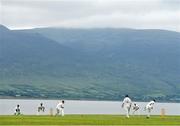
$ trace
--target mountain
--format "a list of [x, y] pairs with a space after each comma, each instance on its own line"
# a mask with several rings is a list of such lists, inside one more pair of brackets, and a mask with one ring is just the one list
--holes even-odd
[[0, 95], [5, 96], [18, 96], [35, 97], [39, 97], [44, 96], [43, 92], [44, 93], [48, 94], [47, 90], [50, 92], [54, 92], [58, 88], [62, 91], [61, 86], [58, 81], [59, 77], [64, 76], [67, 74], [69, 75], [71, 68], [77, 63], [79, 59], [80, 53], [62, 45], [54, 41], [44, 37], [42, 35], [35, 33], [26, 33], [19, 31], [11, 31], [4, 27], [0, 27], [0, 67]]
[[[4, 87], [1, 91], [7, 90], [10, 97], [11, 96], [34, 97], [75, 99], [90, 99], [113, 100], [119, 100], [126, 94], [128, 94], [136, 100], [147, 100], [154, 98], [164, 101], [177, 101], [180, 97], [178, 93], [180, 90], [180, 37], [180, 33], [176, 32], [160, 30], [112, 29], [108, 28], [100, 29], [74, 29], [52, 28], [39, 28], [41, 29], [19, 30], [9, 31], [3, 35], [3, 42], [7, 44], [2, 48], [7, 51], [2, 53], [4, 58], [4, 66], [0, 66], [1, 73], [3, 76], [1, 83]], [[23, 90], [25, 86], [27, 89]]]
[[0, 33], [9, 31], [9, 29], [4, 26], [0, 24]]

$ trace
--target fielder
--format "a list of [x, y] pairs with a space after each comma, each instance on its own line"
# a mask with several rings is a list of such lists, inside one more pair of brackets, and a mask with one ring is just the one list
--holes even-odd
[[41, 112], [44, 113], [45, 111], [45, 106], [44, 108], [43, 103], [40, 103], [40, 106], [38, 108], [38, 116]]
[[155, 103], [155, 100], [150, 101], [147, 105], [146, 104], [145, 110], [147, 110], [147, 118], [150, 118], [151, 109], [152, 110]]
[[124, 99], [122, 105], [122, 109], [123, 107], [126, 111], [126, 117], [129, 118], [130, 109], [131, 109], [132, 102], [128, 95], [126, 95]]
[[56, 107], [56, 116], [60, 114], [62, 115], [60, 116], [64, 116], [64, 100], [60, 102], [59, 102], [57, 106]]
[[137, 110], [138, 111], [140, 107], [135, 103], [134, 104], [132, 110], [133, 108], [133, 116]]
[[15, 107], [15, 111], [14, 115], [20, 115], [21, 114], [20, 109], [20, 105], [18, 105]]

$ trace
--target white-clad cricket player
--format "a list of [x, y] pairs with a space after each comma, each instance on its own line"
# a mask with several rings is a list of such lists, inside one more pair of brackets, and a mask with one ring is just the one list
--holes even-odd
[[14, 116], [15, 115], [20, 115], [21, 113], [20, 109], [20, 105], [17, 105], [15, 108]]
[[133, 116], [137, 110], [138, 111], [140, 107], [138, 107], [140, 106], [136, 104], [136, 103], [134, 103], [132, 108], [133, 110]]
[[65, 104], [64, 100], [60, 102], [59, 102], [57, 106], [56, 107], [56, 115], [62, 114], [60, 115], [63, 116], [64, 116], [64, 102]]
[[150, 116], [151, 110], [152, 110], [155, 103], [155, 100], [150, 101], [146, 106], [145, 109], [147, 112], [147, 118], [151, 117]]
[[130, 109], [131, 109], [132, 102], [128, 95], [126, 95], [124, 99], [122, 104], [122, 108], [124, 108], [126, 112], [126, 117], [129, 118]]
[[45, 106], [44, 108], [43, 103], [40, 103], [40, 106], [38, 107], [38, 111], [37, 115], [39, 115], [45, 112]]

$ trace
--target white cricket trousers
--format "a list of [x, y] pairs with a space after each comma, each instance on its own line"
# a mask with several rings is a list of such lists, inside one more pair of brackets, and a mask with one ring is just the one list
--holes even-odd
[[128, 118], [129, 118], [130, 110], [131, 107], [129, 106], [125, 106], [126, 116]]
[[147, 108], [147, 117], [150, 117], [151, 112], [151, 108]]
[[57, 111], [56, 115], [59, 115], [64, 116], [64, 109], [56, 109]]

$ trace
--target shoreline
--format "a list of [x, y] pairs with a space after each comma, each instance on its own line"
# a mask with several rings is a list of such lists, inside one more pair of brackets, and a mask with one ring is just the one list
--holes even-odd
[[[1, 98], [0, 96], [0, 100], [43, 100], [52, 101], [50, 100], [56, 101], [57, 99], [57, 101], [61, 100], [70, 101], [85, 101], [89, 102], [87, 101], [91, 102], [95, 101], [93, 102], [122, 102], [123, 99], [119, 100], [103, 100], [91, 99], [93, 100], [89, 99], [70, 99], [58, 98], [60, 99], [56, 98], [51, 98], [53, 99], [49, 98], [48, 99], [44, 98], [14, 98], [10, 97], [6, 98]], [[175, 103], [179, 104], [178, 103], [180, 104], [180, 102], [176, 102], [164, 101], [160, 101], [156, 103], [173, 103], [171, 104]], [[145, 101], [133, 100], [133, 102], [148, 102], [150, 101]]]

